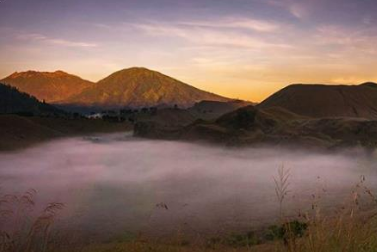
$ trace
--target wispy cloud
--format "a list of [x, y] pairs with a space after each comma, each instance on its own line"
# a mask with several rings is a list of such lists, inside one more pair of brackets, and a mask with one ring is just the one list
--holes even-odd
[[[241, 32], [234, 29], [228, 30], [219, 30], [216, 28], [221, 28], [226, 25], [218, 24], [196, 23], [181, 23], [175, 24], [159, 23], [155, 23], [133, 24], [134, 27], [149, 35], [170, 37], [183, 39], [191, 43], [203, 46], [233, 47], [253, 49], [278, 48], [287, 48], [291, 47], [290, 45], [267, 40], [262, 37], [254, 36], [252, 34], [245, 32]], [[247, 27], [249, 28], [255, 24], [240, 21], [227, 24], [228, 28], [237, 27]], [[267, 30], [267, 26], [263, 28]], [[271, 27], [268, 29], [272, 29], [272, 25]]]
[[309, 1], [305, 0], [299, 1], [291, 0], [268, 0], [267, 2], [268, 4], [273, 6], [277, 6], [285, 10], [298, 19], [302, 19], [307, 17], [309, 14], [309, 9], [307, 5]]
[[376, 39], [377, 41], [377, 36], [368, 29], [348, 29], [340, 26], [330, 25], [324, 25], [317, 28], [317, 33], [316, 35], [317, 43], [324, 45], [337, 45], [341, 49], [354, 50], [358, 52], [362, 52], [370, 54], [376, 54], [377, 50], [375, 44]]
[[304, 18], [308, 15], [308, 11], [306, 7], [303, 4], [299, 3], [293, 3], [288, 6], [288, 8], [289, 12], [295, 17], [299, 19], [303, 19]]
[[98, 45], [94, 43], [81, 42], [55, 38], [48, 37], [44, 35], [36, 33], [23, 33], [17, 35], [17, 38], [23, 40], [36, 41], [54, 45], [56, 45], [68, 47], [97, 47]]
[[[168, 23], [171, 27], [176, 26], [196, 28], [201, 28], [224, 29], [241, 29], [254, 32], [261, 33], [270, 33], [278, 31], [281, 27], [281, 24], [271, 21], [262, 20], [243, 17], [225, 17], [215, 20], [211, 19], [207, 20], [177, 21], [172, 23]], [[93, 25], [97, 28], [112, 31], [125, 31], [129, 30], [129, 26], [134, 24], [130, 23], [126, 23], [116, 24], [110, 25], [102, 23], [98, 23]], [[153, 24], [168, 25], [161, 22], [145, 22], [140, 24]]]
[[371, 25], [373, 22], [373, 18], [369, 15], [367, 15], [362, 18], [362, 23], [366, 25]]
[[224, 28], [235, 28], [246, 29], [255, 31], [260, 32], [271, 32], [275, 31], [279, 28], [278, 24], [273, 22], [255, 19], [247, 18], [228, 17], [223, 19], [217, 20], [202, 21], [186, 22], [182, 22], [179, 24], [192, 26], [197, 27], [201, 27]]

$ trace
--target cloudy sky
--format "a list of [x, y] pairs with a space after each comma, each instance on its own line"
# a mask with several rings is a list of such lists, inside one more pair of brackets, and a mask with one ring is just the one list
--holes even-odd
[[27, 70], [52, 71], [60, 69], [96, 82], [117, 70], [134, 66], [142, 66], [157, 70], [200, 88], [236, 98], [258, 101], [290, 83], [311, 83], [346, 84], [377, 81], [377, 0], [58, 0], [0, 0], [0, 79], [14, 72]]

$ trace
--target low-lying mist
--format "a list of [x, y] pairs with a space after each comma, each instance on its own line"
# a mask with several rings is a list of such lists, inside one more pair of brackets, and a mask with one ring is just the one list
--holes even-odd
[[182, 230], [200, 233], [257, 228], [276, 222], [279, 214], [279, 204], [276, 198], [274, 179], [280, 166], [290, 173], [289, 192], [284, 203], [285, 214], [290, 215], [310, 209], [314, 194], [321, 194], [321, 203], [324, 209], [330, 210], [342, 204], [350, 194], [361, 175], [365, 176], [367, 185], [373, 189], [377, 178], [375, 158], [353, 150], [342, 153], [317, 153], [270, 148], [225, 148], [177, 142], [143, 140], [134, 138], [129, 135], [114, 135], [89, 138], [75, 138], [55, 141], [19, 152], [0, 154], [0, 182], [2, 193], [21, 193], [31, 188], [38, 190], [37, 199], [41, 205], [51, 202], [63, 202], [66, 207], [61, 217], [61, 227], [95, 235], [115, 235], [119, 232], [141, 232], [159, 234], [167, 234]]

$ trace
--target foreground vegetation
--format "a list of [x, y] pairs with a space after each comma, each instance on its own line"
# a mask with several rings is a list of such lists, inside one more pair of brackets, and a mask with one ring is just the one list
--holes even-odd
[[31, 190], [22, 195], [1, 195], [0, 204], [0, 252], [50, 252], [114, 252], [145, 252], [149, 251], [162, 252], [204, 252], [215, 251], [226, 252], [230, 251], [293, 252], [331, 252], [335, 251], [348, 252], [377, 251], [377, 199], [372, 191], [366, 186], [364, 176], [357, 182], [345, 203], [332, 214], [324, 213], [321, 207], [321, 198], [326, 190], [319, 190], [312, 195], [312, 204], [310, 210], [287, 218], [284, 209], [284, 203], [289, 194], [289, 171], [281, 168], [275, 180], [276, 187], [275, 191], [279, 206], [280, 221], [260, 232], [250, 232], [239, 234], [231, 234], [218, 237], [201, 237], [189, 239], [182, 234], [178, 234], [169, 240], [156, 240], [141, 236], [125, 240], [102, 243], [78, 243], [66, 238], [54, 231], [53, 226], [59, 213], [65, 206], [61, 203], [52, 203], [41, 209], [39, 214], [32, 213], [36, 207], [34, 198], [36, 194], [36, 190]]

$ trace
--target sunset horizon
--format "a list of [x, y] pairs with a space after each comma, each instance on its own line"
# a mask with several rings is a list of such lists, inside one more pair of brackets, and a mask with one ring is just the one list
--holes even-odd
[[0, 0], [0, 252], [276, 252], [377, 252], [377, 0]]
[[63, 70], [87, 80], [95, 82], [118, 70], [138, 66], [158, 71], [201, 89], [229, 97], [259, 102], [291, 83], [357, 84], [369, 81], [377, 82], [377, 75], [373, 66], [377, 64], [377, 52], [373, 42], [377, 36], [377, 32], [374, 28], [377, 21], [374, 14], [376, 7], [372, 0], [357, 2], [350, 0], [337, 0], [330, 3], [323, 0], [315, 1], [310, 0], [298, 1], [293, 0], [273, 1], [254, 0], [250, 1], [240, 0], [232, 2], [207, 0], [190, 2], [163, 0], [157, 2], [141, 1], [122, 1], [116, 0], [107, 2], [82, 0], [61, 2], [40, 0], [32, 2], [4, 0], [0, 4], [0, 30], [3, 35], [0, 39], [0, 56], [6, 60], [0, 63], [0, 76], [5, 77], [13, 73], [30, 70], [41, 71]]
[[[297, 84], [310, 85], [316, 84], [323, 85], [359, 85], [365, 83], [372, 82], [370, 83], [375, 83], [375, 81], [365, 80], [359, 80], [362, 82], [336, 82], [330, 83], [322, 82], [324, 83], [310, 82], [300, 82], [282, 83], [278, 86], [276, 90], [270, 91], [272, 92], [265, 95], [267, 96], [262, 96], [258, 99], [248, 99], [248, 94], [240, 95], [229, 93], [225, 93], [217, 92], [213, 90], [207, 89], [193, 83], [186, 82], [179, 78], [172, 76], [168, 76], [181, 81], [184, 83], [207, 92], [214, 93], [231, 99], [249, 101], [249, 102], [258, 103], [263, 101], [275, 93], [282, 89], [291, 85]], [[165, 75], [165, 73], [161, 71], [156, 70], [141, 66], [131, 66], [125, 68], [116, 70], [104, 76], [99, 79], [92, 79], [86, 78], [74, 73], [66, 71], [63, 69], [58, 69], [49, 71], [45, 70], [39, 70], [31, 69], [23, 71], [15, 71], [10, 74], [6, 76], [0, 77], [0, 79], [3, 78], [9, 77], [14, 74], [18, 74], [27, 72], [51, 73], [62, 72], [73, 75], [86, 80], [90, 81], [94, 83], [98, 82], [104, 79], [110, 75], [117, 72], [124, 70], [136, 68], [147, 69], [147, 70], [156, 71]]]

